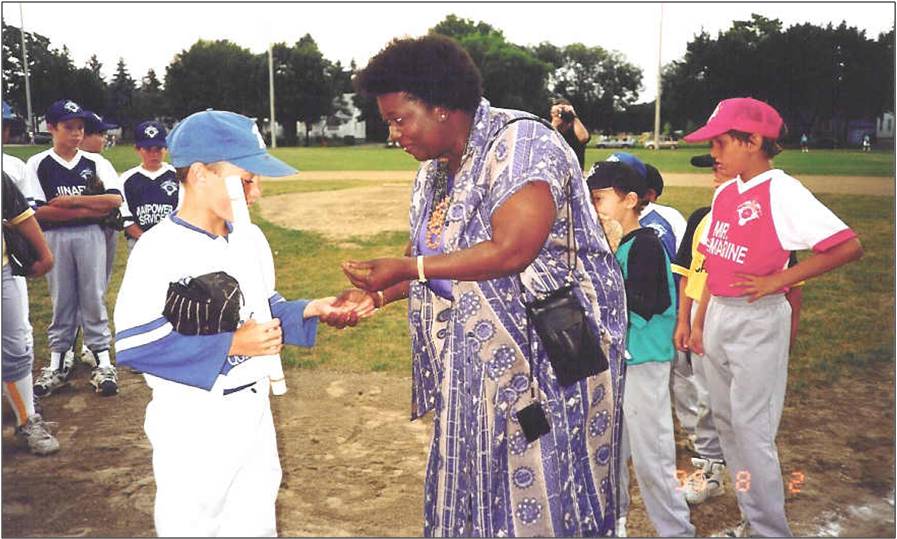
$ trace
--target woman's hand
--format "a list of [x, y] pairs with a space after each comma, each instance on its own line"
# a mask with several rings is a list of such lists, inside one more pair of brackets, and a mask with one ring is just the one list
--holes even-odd
[[260, 323], [253, 319], [249, 319], [235, 332], [228, 355], [256, 356], [265, 355], [273, 355], [279, 353], [283, 346], [280, 320], [275, 318], [271, 321]]
[[343, 290], [334, 303], [334, 307], [341, 307], [351, 309], [358, 315], [359, 319], [371, 316], [382, 305], [378, 305], [380, 301], [379, 294], [365, 291], [355, 288]]
[[387, 288], [400, 282], [410, 280], [416, 277], [416, 267], [414, 258], [408, 257], [404, 258], [383, 258], [360, 262], [356, 261], [349, 261], [342, 264], [343, 271], [354, 286], [369, 292], [376, 292]]

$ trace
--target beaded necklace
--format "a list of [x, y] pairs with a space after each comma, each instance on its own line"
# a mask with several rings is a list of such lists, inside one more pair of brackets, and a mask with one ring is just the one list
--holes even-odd
[[447, 160], [437, 160], [437, 168], [433, 177], [433, 197], [431, 202], [432, 210], [430, 217], [427, 223], [425, 235], [425, 242], [428, 247], [435, 250], [439, 248], [441, 243], [441, 238], [449, 205], [451, 200], [451, 193], [448, 184], [448, 164]]

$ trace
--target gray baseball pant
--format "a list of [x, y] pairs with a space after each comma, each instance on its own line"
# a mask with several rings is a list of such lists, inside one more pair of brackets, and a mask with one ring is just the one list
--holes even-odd
[[108, 228], [102, 228], [105, 237], [106, 255], [106, 265], [105, 267], [106, 285], [107, 290], [113, 270], [117, 246], [120, 231]]
[[[691, 363], [694, 375], [692, 379], [696, 390], [697, 412], [695, 431], [696, 436], [695, 443], [695, 449], [701, 457], [716, 459], [724, 459], [723, 453], [720, 443], [709, 398], [706, 376], [706, 364], [708, 360], [707, 355], [700, 355], [691, 351]], [[698, 306], [698, 302], [693, 302], [691, 310], [691, 320], [693, 320]]]
[[27, 342], [30, 347], [33, 347], [33, 328], [30, 322], [30, 315], [28, 291], [26, 278], [22, 276], [13, 276], [13, 280], [20, 290], [19, 294], [22, 300], [22, 315], [27, 328]]
[[675, 443], [674, 439], [670, 395], [668, 390], [671, 367], [669, 362], [648, 362], [627, 366], [623, 404], [624, 418], [620, 458], [621, 465], [620, 484], [620, 516], [627, 516], [630, 507], [628, 461], [631, 455], [641, 495], [649, 517], [655, 528], [658, 536], [695, 536], [695, 528], [689, 521], [690, 513], [676, 476]]
[[750, 524], [752, 533], [769, 537], [787, 537], [792, 535], [786, 519], [784, 501], [784, 485], [775, 440], [782, 413], [787, 380], [791, 309], [784, 295], [776, 294], [748, 303], [746, 298], [711, 297], [704, 325], [704, 347], [709, 360], [704, 363], [711, 406], [727, 466], [732, 478], [740, 508]]
[[697, 392], [694, 381], [694, 374], [687, 353], [677, 350], [672, 363], [672, 370], [670, 380], [670, 389], [672, 396], [674, 409], [680, 424], [688, 435], [694, 435], [699, 411], [698, 407]]
[[55, 258], [55, 263], [51, 271], [47, 274], [48, 286], [53, 305], [53, 315], [48, 330], [48, 347], [50, 351], [63, 354], [73, 346], [79, 321], [78, 313], [80, 312], [85, 345], [92, 351], [109, 349], [111, 338], [104, 295], [106, 287], [106, 253], [105, 236], [99, 225], [85, 225], [48, 230], [44, 233], [49, 247]]
[[30, 341], [31, 333], [31, 327], [27, 320], [27, 315], [22, 308], [21, 288], [12, 274], [10, 266], [7, 264], [2, 267], [2, 382], [15, 382], [25, 377], [31, 372], [33, 364], [33, 348]]

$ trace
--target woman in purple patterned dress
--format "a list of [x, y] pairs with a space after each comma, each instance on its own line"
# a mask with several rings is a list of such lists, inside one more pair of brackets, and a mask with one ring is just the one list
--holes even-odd
[[[600, 229], [576, 156], [558, 133], [525, 112], [492, 107], [482, 96], [481, 77], [468, 54], [453, 39], [434, 35], [392, 41], [357, 75], [356, 88], [364, 94], [375, 96], [392, 138], [421, 163], [414, 185], [410, 215], [410, 242], [404, 256], [343, 264], [352, 283], [372, 293], [378, 306], [408, 297], [413, 361], [412, 420], [434, 410], [434, 429], [425, 482], [424, 534], [428, 536], [613, 536], [616, 513], [617, 467], [624, 371], [623, 359], [626, 313], [622, 276]], [[574, 292], [610, 368], [562, 388], [536, 334], [529, 329], [524, 303], [561, 288], [569, 279], [575, 281]], [[551, 429], [530, 443], [524, 435], [516, 413], [535, 401], [540, 403]], [[528, 121], [507, 122], [524, 115]]]

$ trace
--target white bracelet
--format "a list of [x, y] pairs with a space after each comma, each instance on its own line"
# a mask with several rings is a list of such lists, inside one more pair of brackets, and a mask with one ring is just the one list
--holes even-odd
[[377, 292], [378, 296], [379, 294], [380, 303], [379, 307], [376, 308], [383, 308], [385, 305], [385, 296], [383, 291], [382, 290]]
[[427, 279], [424, 273], [424, 265], [423, 261], [424, 257], [423, 255], [418, 255], [417, 258], [418, 280], [419, 283], [426, 283]]

